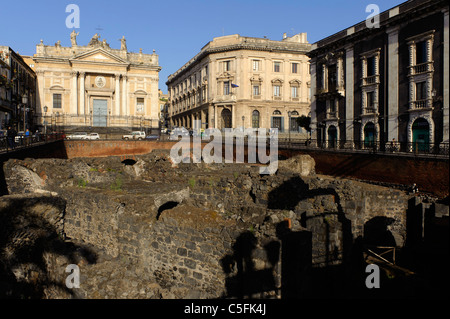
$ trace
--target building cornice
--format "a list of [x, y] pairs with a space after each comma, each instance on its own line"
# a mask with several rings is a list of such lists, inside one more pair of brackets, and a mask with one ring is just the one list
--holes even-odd
[[285, 43], [277, 41], [267, 41], [269, 42], [257, 43], [248, 43], [244, 42], [222, 46], [212, 47], [208, 44], [193, 58], [173, 74], [169, 75], [167, 85], [174, 81], [190, 70], [199, 63], [206, 57], [212, 54], [235, 51], [245, 50], [269, 52], [288, 53], [303, 54], [307, 55], [312, 45], [308, 43], [297, 43], [287, 42]]
[[380, 13], [379, 27], [369, 28], [366, 25], [366, 21], [363, 21], [353, 26], [340, 31], [313, 44], [311, 50], [307, 55], [313, 59], [329, 51], [344, 47], [350, 43], [353, 44], [377, 33], [383, 34], [391, 32], [396, 30], [400, 24], [404, 23], [404, 21], [410, 21], [417, 19], [430, 12], [442, 12], [442, 7], [449, 6], [445, 0], [411, 0], [403, 3], [395, 7]]

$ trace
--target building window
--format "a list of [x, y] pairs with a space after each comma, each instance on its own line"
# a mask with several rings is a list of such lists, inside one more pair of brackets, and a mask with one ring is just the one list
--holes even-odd
[[367, 77], [376, 75], [376, 71], [375, 56], [370, 56], [372, 57], [367, 58]]
[[292, 71], [291, 69], [292, 73], [298, 73], [298, 63], [292, 63]]
[[225, 81], [224, 83], [223, 81], [223, 95], [229, 95], [230, 93], [230, 83], [229, 81]]
[[260, 96], [260, 85], [253, 85], [253, 90], [252, 92], [253, 96]]
[[416, 43], [416, 65], [428, 62], [427, 53], [427, 42], [425, 41], [421, 41]]
[[431, 96], [433, 89], [433, 83], [434, 65], [432, 58], [433, 54], [434, 32], [433, 30], [407, 39], [409, 48], [409, 72], [408, 76], [409, 82], [409, 89], [410, 105], [409, 109], [414, 110], [421, 111], [425, 108], [432, 108], [432, 100]]
[[231, 61], [224, 61], [223, 64], [223, 71], [226, 72], [231, 70]]
[[260, 60], [252, 60], [252, 70], [255, 71], [260, 71]]
[[274, 72], [281, 72], [281, 62], [274, 62]]
[[279, 132], [283, 132], [284, 128], [284, 119], [281, 115], [281, 111], [277, 110], [273, 112], [273, 115], [271, 119], [271, 128], [277, 128]]
[[425, 100], [427, 97], [426, 82], [424, 81], [422, 82], [420, 82], [416, 83], [416, 101], [423, 100]]
[[61, 108], [62, 106], [62, 94], [53, 94], [53, 108]]
[[298, 98], [298, 87], [296, 86], [292, 86], [291, 89], [291, 97], [294, 98]]
[[273, 93], [274, 97], [280, 97], [281, 95], [281, 89], [280, 85], [274, 85], [273, 88]]
[[259, 128], [260, 115], [259, 111], [255, 110], [252, 113], [252, 128]]
[[290, 120], [290, 124], [289, 129], [291, 132], [297, 132], [301, 131], [299, 129], [299, 125], [297, 119], [297, 117], [292, 118], [291, 116]]
[[334, 64], [328, 66], [328, 92], [330, 92], [336, 90], [337, 76], [337, 72], [336, 64]]
[[367, 103], [367, 107], [368, 111], [372, 111], [368, 113], [374, 113], [375, 101], [375, 92], [373, 91], [366, 93]]
[[144, 112], [144, 98], [137, 98], [136, 101], [136, 111], [137, 113], [141, 113]]

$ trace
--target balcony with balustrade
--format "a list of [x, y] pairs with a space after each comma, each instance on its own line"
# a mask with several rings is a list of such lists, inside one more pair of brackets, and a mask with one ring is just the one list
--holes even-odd
[[418, 99], [420, 100], [416, 100], [410, 101], [409, 110], [412, 111], [423, 111], [432, 109], [432, 99]]
[[417, 75], [432, 72], [434, 71], [433, 61], [429, 61], [429, 62], [422, 63], [415, 65], [413, 65], [409, 66], [409, 76]]

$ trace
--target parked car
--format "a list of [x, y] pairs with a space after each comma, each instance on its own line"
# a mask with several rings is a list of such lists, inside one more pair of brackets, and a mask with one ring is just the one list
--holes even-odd
[[66, 139], [71, 140], [81, 139], [85, 139], [86, 135], [87, 137], [87, 132], [76, 132], [74, 133], [66, 136]]
[[99, 140], [100, 138], [99, 134], [97, 133], [90, 133], [86, 135], [83, 139], [84, 140]]
[[180, 137], [178, 136], [188, 136], [190, 135], [189, 131], [185, 128], [184, 127], [178, 128], [179, 127], [175, 128], [170, 132], [170, 136], [169, 139], [172, 140], [176, 140]]
[[146, 136], [146, 140], [158, 140], [159, 138], [159, 136], [155, 134], [151, 134]]
[[146, 138], [146, 135], [144, 131], [134, 131], [130, 133], [132, 134], [127, 134], [122, 136], [122, 139], [125, 140], [131, 140], [129, 139], [138, 140], [142, 140]]
[[24, 133], [23, 131], [19, 131], [15, 137], [15, 142], [17, 143], [21, 143], [21, 139], [24, 137]]

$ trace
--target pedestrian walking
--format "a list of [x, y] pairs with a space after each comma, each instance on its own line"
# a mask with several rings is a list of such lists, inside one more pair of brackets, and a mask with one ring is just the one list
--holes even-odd
[[17, 132], [10, 126], [9, 125], [7, 132], [7, 136], [8, 146], [12, 149], [16, 148], [15, 147], [15, 137], [17, 134]]
[[30, 141], [30, 133], [29, 129], [26, 129], [25, 136], [24, 135], [25, 141], [25, 145], [27, 146], [31, 144]]

